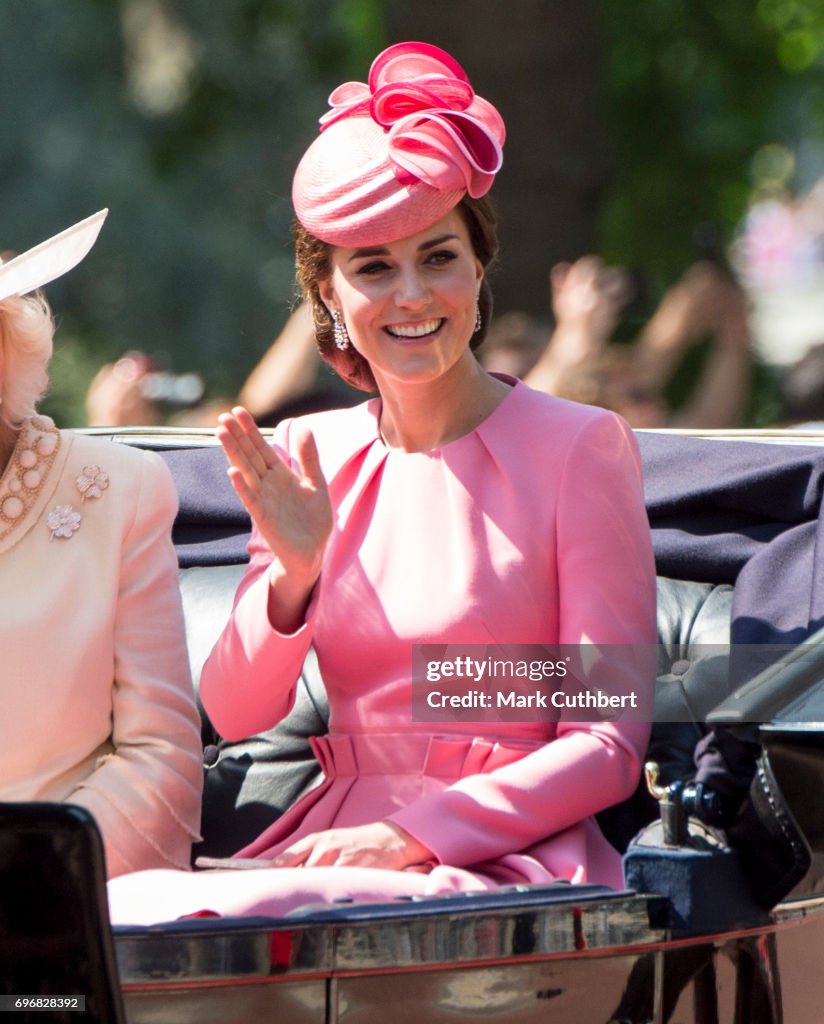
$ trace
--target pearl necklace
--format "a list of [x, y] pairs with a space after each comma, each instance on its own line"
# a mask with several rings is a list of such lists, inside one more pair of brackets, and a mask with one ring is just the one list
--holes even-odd
[[0, 478], [0, 540], [23, 521], [36, 501], [59, 449], [61, 440], [59, 431], [48, 417], [34, 416], [23, 423], [7, 465]]

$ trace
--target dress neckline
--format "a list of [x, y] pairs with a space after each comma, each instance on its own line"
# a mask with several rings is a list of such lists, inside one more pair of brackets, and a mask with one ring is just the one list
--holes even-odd
[[380, 426], [382, 405], [380, 395], [367, 402], [367, 407], [374, 421], [374, 441], [386, 456], [394, 456], [407, 459], [417, 457], [437, 457], [459, 446], [478, 432], [483, 430], [493, 422], [503, 408], [511, 401], [512, 395], [525, 387], [519, 379], [506, 374], [496, 372], [489, 375], [495, 379], [509, 385], [509, 392], [503, 396], [496, 406], [474, 427], [465, 433], [438, 447], [415, 452], [408, 452], [402, 449], [391, 447], [384, 438]]

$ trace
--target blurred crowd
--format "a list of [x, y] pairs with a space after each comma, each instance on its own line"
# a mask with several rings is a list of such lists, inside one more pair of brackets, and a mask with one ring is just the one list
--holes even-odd
[[[532, 366], [524, 374], [525, 381], [533, 387], [569, 399], [607, 407], [623, 415], [635, 428], [686, 427], [723, 428], [738, 425], [750, 393], [751, 361], [746, 304], [743, 294], [725, 273], [708, 261], [694, 264], [666, 293], [655, 311], [636, 336], [619, 344], [612, 340], [624, 309], [634, 298], [635, 283], [625, 270], [604, 265], [600, 259], [589, 255], [571, 264], [557, 264], [550, 273], [554, 330]], [[675, 408], [669, 396], [671, 382], [688, 352], [700, 343], [707, 347], [698, 379]]]
[[[746, 425], [757, 355], [752, 335], [751, 296], [725, 266], [712, 259], [696, 261], [665, 293], [656, 308], [627, 336], [627, 311], [637, 304], [642, 285], [637, 276], [591, 254], [570, 263], [559, 263], [550, 269], [546, 319], [512, 311], [495, 317], [478, 357], [487, 369], [521, 378], [530, 386], [564, 398], [613, 409], [638, 428], [730, 429]], [[296, 309], [236, 395], [203, 401], [203, 385], [195, 374], [165, 374], [143, 353], [132, 352], [100, 369], [88, 390], [86, 405], [89, 425], [142, 425], [213, 426], [217, 415], [237, 404], [246, 406], [261, 426], [273, 426], [284, 417], [357, 403], [365, 396], [342, 381], [321, 360], [315, 349], [310, 311], [302, 305]], [[824, 345], [811, 345], [795, 363], [780, 370], [781, 411], [776, 424], [824, 427]], [[738, 250], [745, 253], [756, 243], [744, 240]], [[763, 244], [756, 253], [763, 264]]]

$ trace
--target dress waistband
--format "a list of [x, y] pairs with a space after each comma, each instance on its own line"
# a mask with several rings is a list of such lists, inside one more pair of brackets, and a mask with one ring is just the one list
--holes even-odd
[[367, 733], [363, 734], [331, 734], [310, 739], [312, 748], [327, 778], [373, 774], [386, 775], [410, 774], [455, 779], [478, 773], [485, 773], [514, 762], [545, 745], [544, 741], [525, 738], [496, 738], [408, 733]]

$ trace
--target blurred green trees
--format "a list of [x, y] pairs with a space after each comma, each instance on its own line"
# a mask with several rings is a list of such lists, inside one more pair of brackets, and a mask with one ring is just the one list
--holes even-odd
[[195, 368], [205, 375], [212, 392], [232, 394], [283, 321], [292, 301], [291, 208], [289, 190], [294, 163], [313, 134], [331, 85], [343, 75], [358, 73], [381, 42], [370, 34], [377, 21], [370, 0], [233, 0], [228, 4], [192, 0], [5, 0], [0, 8], [0, 56], [4, 96], [0, 126], [0, 178], [3, 200], [0, 247], [19, 251], [105, 205], [111, 212], [91, 259], [47, 291], [60, 320], [50, 410], [66, 424], [83, 422], [79, 400], [95, 366], [130, 349], [144, 349], [180, 370]]
[[[763, 175], [757, 155], [776, 142], [791, 153], [804, 151], [810, 164], [801, 169], [807, 188], [824, 170], [824, 7], [816, 0], [723, 0], [713, 3], [690, 0], [603, 0], [608, 59], [603, 69], [613, 161], [612, 182], [602, 216], [602, 251], [608, 257], [643, 268], [659, 289], [672, 280], [701, 251], [695, 228], [707, 223], [715, 225], [721, 238], [729, 241]], [[774, 186], [795, 184], [785, 178]]]
[[609, 258], [641, 268], [660, 290], [696, 256], [695, 225], [712, 222], [727, 239], [748, 205], [754, 157], [775, 142], [804, 155], [807, 177], [817, 173], [824, 130], [824, 10], [818, 0], [528, 0], [516, 0], [502, 21], [498, 0], [244, 0], [3, 0], [0, 10], [0, 54], [4, 91], [0, 122], [1, 246], [20, 250], [105, 205], [112, 211], [92, 257], [48, 291], [60, 321], [51, 410], [65, 424], [82, 423], [81, 396], [96, 365], [136, 347], [167, 359], [172, 369], [201, 371], [212, 393], [232, 394], [280, 326], [292, 300], [290, 177], [335, 84], [347, 77], [364, 79], [370, 60], [383, 44], [410, 35], [454, 48], [512, 127], [498, 198], [505, 223], [503, 265], [497, 283], [498, 309], [520, 306], [540, 314], [547, 310], [546, 272], [553, 261], [596, 247]]

